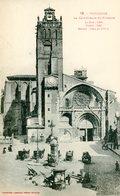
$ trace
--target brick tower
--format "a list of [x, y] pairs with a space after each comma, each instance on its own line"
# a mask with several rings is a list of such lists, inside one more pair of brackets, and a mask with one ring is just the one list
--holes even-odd
[[50, 8], [45, 9], [44, 12], [44, 17], [42, 21], [40, 21], [38, 16], [37, 26], [36, 41], [36, 65], [37, 85], [37, 96], [38, 110], [38, 114], [39, 124], [41, 124], [41, 119], [44, 117], [45, 109], [44, 87], [44, 83], [45, 77], [50, 75], [58, 77], [58, 91], [62, 91], [63, 89], [63, 53], [62, 34], [62, 17], [60, 17], [60, 20], [56, 19], [55, 12], [55, 10], [49, 7]]

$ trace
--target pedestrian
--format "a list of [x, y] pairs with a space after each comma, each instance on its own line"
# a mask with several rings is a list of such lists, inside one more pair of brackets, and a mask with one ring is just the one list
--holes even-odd
[[9, 145], [8, 150], [10, 152], [12, 152], [12, 145]]
[[115, 170], [118, 171], [119, 171], [119, 163], [120, 162], [116, 161], [115, 166]]
[[68, 183], [69, 186], [71, 182], [71, 178], [69, 174], [68, 174], [66, 178], [66, 179]]
[[113, 139], [114, 145], [114, 149], [119, 149], [118, 140], [118, 133], [117, 128], [116, 128], [113, 133]]
[[4, 147], [3, 150], [3, 154], [7, 153], [6, 152], [6, 147]]
[[114, 131], [111, 124], [110, 127], [108, 134], [108, 141], [111, 142], [113, 141], [113, 131]]

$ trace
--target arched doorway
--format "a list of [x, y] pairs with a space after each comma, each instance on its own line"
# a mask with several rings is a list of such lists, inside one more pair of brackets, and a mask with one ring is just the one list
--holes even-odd
[[97, 141], [100, 136], [100, 121], [96, 115], [95, 114], [87, 113], [83, 113], [85, 114], [81, 115], [78, 121], [77, 127], [78, 129], [78, 134], [82, 141], [93, 141], [97, 139]]
[[69, 125], [73, 126], [72, 125], [72, 114], [70, 113], [63, 113], [62, 117], [66, 117], [68, 120]]

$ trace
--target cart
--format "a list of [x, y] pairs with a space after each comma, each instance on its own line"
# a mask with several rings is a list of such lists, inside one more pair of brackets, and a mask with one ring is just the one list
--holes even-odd
[[18, 156], [17, 154], [16, 159], [18, 159], [22, 160], [26, 159], [30, 157], [30, 150], [26, 151], [28, 150], [23, 149], [22, 151], [18, 151]]
[[45, 185], [50, 187], [56, 190], [61, 190], [66, 188], [65, 173], [66, 170], [64, 169], [55, 169], [51, 171], [53, 172], [52, 173], [48, 178], [47, 176], [44, 180]]
[[[39, 158], [42, 159], [44, 157], [45, 149], [41, 150], [39, 150], [38, 153]], [[37, 159], [37, 151], [35, 151], [37, 150], [33, 151], [33, 156], [32, 157], [33, 159]]]
[[81, 169], [79, 174], [75, 175], [73, 173], [71, 177], [77, 180], [77, 183], [82, 183], [83, 184], [91, 182], [90, 181], [90, 176], [89, 172], [85, 172], [84, 169]]
[[91, 162], [91, 157], [89, 153], [90, 152], [83, 152], [82, 158], [82, 162], [85, 163], [90, 164]]
[[73, 159], [73, 151], [68, 150], [70, 151], [66, 152], [66, 156], [65, 160], [68, 161], [72, 161]]

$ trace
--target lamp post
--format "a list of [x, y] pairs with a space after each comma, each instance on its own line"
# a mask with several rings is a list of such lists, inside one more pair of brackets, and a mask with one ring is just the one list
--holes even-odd
[[37, 130], [37, 157], [36, 161], [38, 164], [39, 160], [39, 154], [38, 141], [38, 130], [39, 124], [40, 123], [36, 122]]

